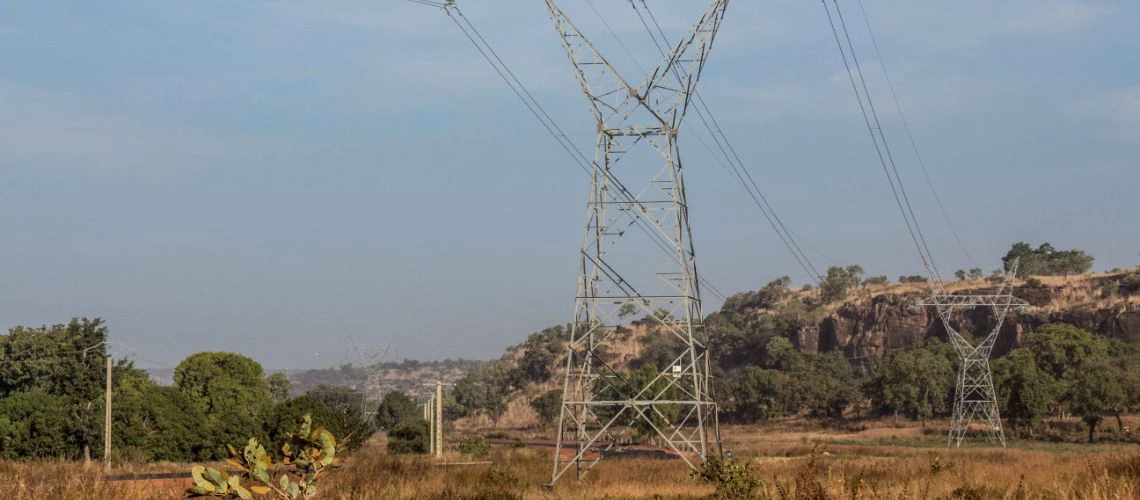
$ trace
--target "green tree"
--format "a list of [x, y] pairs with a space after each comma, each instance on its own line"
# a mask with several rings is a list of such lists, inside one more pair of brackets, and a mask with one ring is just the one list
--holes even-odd
[[1101, 357], [1087, 359], [1077, 371], [1073, 382], [1070, 386], [1069, 408], [1072, 413], [1081, 417], [1088, 427], [1088, 443], [1094, 442], [1095, 430], [1107, 412], [1124, 405], [1125, 393], [1119, 381], [1121, 376], [1109, 360]]
[[540, 423], [545, 424], [556, 424], [562, 407], [563, 390], [551, 390], [530, 401], [530, 405], [538, 415]]
[[382, 430], [388, 431], [392, 429], [399, 423], [407, 419], [416, 417], [419, 413], [420, 409], [415, 402], [404, 393], [400, 391], [391, 391], [384, 396], [377, 410], [375, 422], [378, 428]]
[[1081, 250], [1068, 250], [1064, 251], [1058, 251], [1049, 256], [1048, 265], [1049, 274], [1067, 276], [1071, 274], [1081, 274], [1090, 272], [1093, 266], [1095, 260], [1092, 256]]
[[867, 393], [878, 412], [902, 414], [911, 419], [919, 420], [924, 427], [926, 420], [948, 411], [951, 392], [954, 388], [955, 367], [940, 350], [942, 342], [931, 338], [923, 347], [909, 351], [897, 351], [886, 356], [876, 368], [866, 386]]
[[76, 318], [65, 325], [44, 326], [36, 328], [16, 327], [0, 339], [0, 398], [18, 392], [42, 392], [62, 399], [68, 410], [70, 423], [65, 430], [70, 435], [66, 440], [79, 446], [85, 458], [90, 457], [90, 451], [100, 440], [102, 423], [101, 404], [104, 392], [107, 328], [101, 319]]
[[864, 286], [875, 285], [881, 286], [882, 285], [887, 285], [889, 282], [889, 278], [884, 275], [879, 275], [881, 276], [876, 276], [865, 278], [862, 283]]
[[304, 395], [311, 397], [323, 403], [326, 407], [335, 412], [344, 414], [353, 413], [358, 415], [363, 407], [363, 395], [359, 392], [346, 386], [336, 386], [321, 384], [306, 391]]
[[811, 361], [798, 365], [791, 375], [789, 385], [802, 396], [804, 406], [813, 417], [841, 418], [846, 410], [857, 401], [860, 394], [850, 365], [840, 352], [830, 352], [808, 357]]
[[388, 434], [388, 448], [389, 452], [397, 454], [429, 453], [429, 423], [425, 420], [417, 418], [404, 420], [396, 425]]
[[968, 278], [971, 280], [978, 280], [984, 278], [983, 270], [977, 267], [973, 267], [968, 272]]
[[79, 457], [79, 435], [73, 431], [71, 419], [71, 401], [66, 398], [49, 394], [41, 390], [11, 393], [0, 399], [0, 458], [9, 459], [36, 458], [60, 458], [75, 459]]
[[967, 278], [967, 272], [964, 270], [960, 269], [956, 271], [955, 270], [954, 276], [960, 281], [965, 281]]
[[784, 415], [790, 411], [795, 412], [797, 408], [788, 408], [788, 395], [783, 392], [787, 378], [783, 374], [775, 370], [768, 370], [753, 366], [749, 366], [732, 375], [728, 388], [730, 399], [731, 418], [738, 423], [752, 423]]
[[296, 432], [298, 424], [306, 414], [310, 415], [314, 427], [322, 427], [336, 435], [345, 450], [353, 450], [358, 448], [372, 435], [372, 426], [364, 421], [358, 410], [349, 412], [338, 411], [330, 408], [317, 398], [310, 396], [302, 396], [275, 405], [272, 414], [267, 418], [266, 433], [274, 449], [280, 449], [283, 444], [289, 441], [288, 433]]
[[552, 377], [555, 361], [561, 349], [561, 343], [552, 344], [547, 344], [534, 346], [527, 348], [520, 361], [520, 368], [528, 381], [535, 383], [542, 383], [547, 381]]
[[116, 392], [112, 424], [114, 449], [132, 448], [143, 451], [148, 459], [181, 462], [210, 459], [213, 449], [212, 437], [204, 425], [205, 417], [201, 409], [191, 397], [174, 387], [162, 387], [153, 384], [137, 392]]
[[216, 439], [212, 457], [219, 458], [227, 456], [224, 444], [245, 441], [251, 436], [262, 436], [263, 423], [271, 407], [268, 385], [264, 377], [261, 365], [247, 357], [236, 353], [204, 352], [189, 356], [178, 365], [174, 372], [175, 385], [195, 401], [205, 416], [206, 427]]
[[864, 272], [861, 266], [855, 265], [844, 267], [833, 266], [828, 269], [827, 274], [820, 282], [821, 298], [826, 303], [834, 302], [845, 298], [848, 290], [859, 285]]
[[1004, 268], [1008, 271], [1016, 259], [1020, 262], [1017, 274], [1018, 278], [1025, 278], [1036, 275], [1065, 275], [1090, 272], [1095, 259], [1082, 250], [1069, 250], [1059, 251], [1047, 242], [1036, 248], [1026, 242], [1019, 242], [1014, 244], [1003, 259]]
[[1057, 392], [1057, 381], [1050, 375], [1039, 368], [1032, 352], [1022, 348], [1013, 350], [1007, 357], [996, 360], [992, 363], [992, 373], [997, 396], [1002, 409], [1002, 413], [1008, 420], [1011, 427], [1031, 430], [1046, 413]]
[[1038, 367], [1058, 381], [1067, 381], [1072, 379], [1071, 373], [1079, 367], [1084, 360], [1107, 355], [1107, 345], [1091, 333], [1071, 325], [1059, 324], [1049, 324], [1041, 327], [1034, 332], [1026, 336], [1024, 348], [1031, 353]]
[[271, 399], [275, 402], [281, 402], [289, 399], [293, 384], [283, 372], [275, 372], [266, 377], [266, 381]]
[[764, 367], [779, 370], [791, 370], [803, 361], [803, 356], [786, 337], [773, 337], [767, 343], [764, 348], [765, 355], [764, 360]]
[[619, 309], [618, 313], [619, 319], [623, 319], [637, 314], [638, 310], [637, 305], [631, 302], [625, 302]]

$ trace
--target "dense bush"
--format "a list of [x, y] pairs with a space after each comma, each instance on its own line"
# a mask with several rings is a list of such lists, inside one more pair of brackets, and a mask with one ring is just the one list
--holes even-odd
[[460, 453], [478, 456], [484, 456], [488, 454], [490, 450], [490, 447], [483, 436], [467, 436], [460, 439], [457, 448]]
[[428, 453], [430, 444], [429, 423], [422, 419], [407, 419], [397, 424], [387, 435], [389, 452], [399, 454]]
[[149, 460], [186, 461], [202, 460], [211, 457], [214, 444], [204, 424], [205, 417], [198, 405], [187, 395], [174, 387], [161, 387], [152, 385], [137, 392], [123, 391], [114, 398], [113, 445], [116, 449], [126, 447], [141, 450], [142, 456]]
[[68, 401], [64, 398], [37, 391], [19, 392], [0, 399], [0, 457], [7, 459], [34, 458], [79, 458], [80, 451], [77, 433], [71, 423], [71, 409]]
[[377, 409], [375, 420], [376, 427], [382, 430], [389, 430], [402, 421], [415, 416], [419, 413], [419, 408], [414, 401], [401, 391], [392, 391], [385, 395]]
[[340, 446], [347, 451], [358, 449], [372, 433], [372, 426], [364, 421], [358, 408], [345, 411], [338, 411], [330, 408], [321, 401], [311, 396], [303, 396], [277, 404], [266, 422], [266, 434], [273, 449], [279, 449], [288, 439], [287, 433], [295, 432], [298, 422], [307, 414], [311, 416], [313, 422], [340, 437]]

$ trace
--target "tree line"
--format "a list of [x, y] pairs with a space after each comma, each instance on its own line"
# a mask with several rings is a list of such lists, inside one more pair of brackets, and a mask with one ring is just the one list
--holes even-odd
[[[112, 449], [120, 458], [138, 461], [194, 461], [227, 458], [226, 443], [242, 443], [254, 436], [263, 443], [280, 444], [296, 427], [296, 422], [304, 413], [337, 436], [346, 436], [348, 449], [358, 447], [377, 426], [361, 417], [361, 396], [344, 387], [319, 386], [295, 398], [289, 397], [289, 381], [280, 374], [267, 375], [256, 361], [236, 353], [204, 352], [189, 356], [175, 367], [173, 386], [159, 386], [130, 361], [119, 360], [112, 370]], [[13, 459], [33, 458], [98, 459], [102, 452], [107, 327], [101, 319], [73, 319], [69, 323], [35, 328], [16, 327], [0, 337], [0, 458]]]

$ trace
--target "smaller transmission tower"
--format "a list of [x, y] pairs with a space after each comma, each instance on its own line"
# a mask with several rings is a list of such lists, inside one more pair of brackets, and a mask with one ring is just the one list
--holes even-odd
[[374, 420], [378, 407], [384, 395], [384, 391], [382, 375], [383, 365], [390, 348], [390, 344], [358, 344], [350, 337], [352, 343], [360, 365], [367, 373], [367, 377], [358, 390], [361, 394], [361, 402], [360, 417], [364, 423], [368, 423]]
[[[948, 446], [958, 446], [974, 421], [984, 426], [988, 441], [992, 444], [1006, 445], [999, 413], [999, 408], [989, 365], [989, 359], [999, 333], [1009, 312], [1025, 307], [1029, 303], [1013, 296], [1013, 280], [1017, 273], [1020, 262], [1016, 259], [1006, 271], [1001, 286], [994, 295], [965, 295], [935, 294], [918, 305], [935, 307], [952, 344], [962, 360], [957, 382], [952, 419], [948, 439]], [[978, 307], [990, 307], [994, 316], [992, 329], [977, 345], [973, 344], [952, 326], [951, 319], [955, 312], [972, 310]]]

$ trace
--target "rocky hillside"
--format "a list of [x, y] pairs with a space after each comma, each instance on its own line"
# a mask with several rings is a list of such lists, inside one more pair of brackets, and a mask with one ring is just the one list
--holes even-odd
[[[769, 329], [781, 323], [792, 326], [776, 333], [787, 336], [799, 350], [810, 353], [840, 351], [856, 364], [872, 364], [894, 350], [912, 348], [929, 336], [946, 339], [945, 329], [930, 308], [915, 307], [916, 303], [930, 293], [925, 284], [908, 283], [862, 287], [848, 291], [847, 299], [828, 305], [812, 305], [812, 295], [807, 292], [792, 292], [774, 303], [753, 304], [730, 300], [725, 309], [713, 316], [709, 329], [716, 335], [718, 328], [733, 323], [748, 330]], [[1000, 333], [994, 355], [999, 356], [1016, 347], [1024, 334], [1043, 324], [1060, 323], [1070, 324], [1106, 337], [1140, 345], [1140, 272], [1133, 271], [1079, 276], [1030, 278], [1016, 283], [1015, 295], [1029, 302], [1031, 306], [1010, 314]], [[955, 329], [983, 335], [993, 323], [992, 312], [986, 307], [963, 313]], [[959, 281], [948, 285], [948, 292], [958, 294], [993, 293], [998, 285], [988, 280]]]

